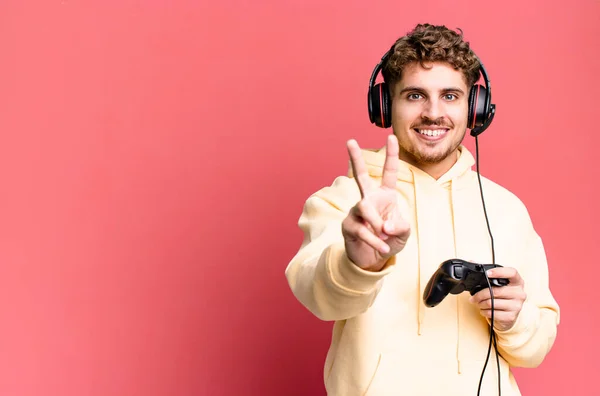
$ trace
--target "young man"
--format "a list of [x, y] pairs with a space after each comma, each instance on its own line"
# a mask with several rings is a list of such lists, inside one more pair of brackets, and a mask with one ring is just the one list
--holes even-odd
[[555, 340], [559, 318], [559, 308], [549, 289], [548, 267], [542, 242], [534, 228], [524, 204], [508, 190], [485, 178], [481, 178], [486, 210], [493, 239], [492, 245], [482, 201], [477, 174], [473, 171], [474, 157], [462, 144], [468, 125], [469, 91], [479, 77], [480, 63], [460, 35], [444, 26], [420, 25], [397, 41], [381, 71], [390, 93], [393, 135], [388, 136], [386, 147], [379, 150], [361, 150], [354, 139], [347, 142], [351, 166], [348, 176], [340, 176], [330, 185], [308, 197], [298, 223], [305, 236], [301, 247], [286, 269], [286, 277], [296, 298], [319, 319], [334, 322], [332, 338], [324, 369], [324, 382], [329, 395], [477, 395], [490, 341], [491, 298], [488, 287], [472, 296], [467, 292], [449, 295], [438, 305], [430, 309], [424, 305], [423, 294], [428, 281], [444, 260], [458, 258], [482, 264], [502, 264], [487, 275], [491, 278], [507, 278], [510, 283], [503, 287], [494, 287], [494, 322], [500, 365], [500, 378], [493, 348], [479, 395], [496, 395], [500, 384], [503, 396], [521, 395], [510, 367], [537, 367], [549, 352]]

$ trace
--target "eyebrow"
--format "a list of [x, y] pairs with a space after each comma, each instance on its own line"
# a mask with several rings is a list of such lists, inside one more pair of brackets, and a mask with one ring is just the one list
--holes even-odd
[[[417, 86], [407, 86], [400, 91], [399, 94], [402, 94], [408, 91], [418, 91], [425, 92], [425, 90], [424, 89]], [[447, 87], [447, 88], [440, 89], [442, 93], [453, 92], [460, 92], [461, 94], [465, 94], [463, 90], [457, 87]]]

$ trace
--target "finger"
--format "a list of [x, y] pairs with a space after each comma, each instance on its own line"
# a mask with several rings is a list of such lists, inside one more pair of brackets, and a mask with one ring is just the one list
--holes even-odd
[[[524, 290], [519, 286], [506, 286], [502, 287], [492, 287], [493, 294], [495, 299], [525, 299], [526, 296]], [[483, 301], [492, 299], [491, 298], [490, 288], [485, 288], [474, 295], [470, 299], [472, 303], [478, 304]]]
[[515, 268], [509, 267], [497, 267], [487, 271], [488, 278], [504, 278], [508, 279], [511, 285], [523, 285], [523, 280], [519, 273]]
[[361, 149], [356, 141], [352, 139], [347, 142], [347, 146], [353, 172], [354, 176], [359, 188], [362, 198], [364, 198], [366, 194], [371, 188], [371, 184], [372, 182], [368, 174], [366, 165], [362, 157]]
[[490, 293], [491, 295], [489, 288], [485, 288], [476, 293], [472, 296], [469, 298], [470, 302], [471, 302], [477, 305], [478, 304], [482, 301], [490, 298]]
[[395, 189], [396, 185], [397, 177], [397, 172], [399, 160], [399, 150], [398, 141], [396, 136], [392, 134], [388, 136], [386, 148], [386, 156], [383, 169], [382, 181], [382, 185], [389, 188]]
[[[512, 305], [512, 309], [520, 309], [526, 298], [518, 297], [520, 298], [494, 298], [493, 303], [494, 307], [498, 309], [498, 307], [505, 307], [509, 306], [509, 310]], [[492, 298], [483, 300], [476, 304], [479, 308], [483, 308], [487, 309], [492, 307]]]
[[355, 221], [351, 221], [351, 223], [346, 226], [346, 231], [348, 236], [356, 240], [359, 240], [365, 243], [382, 254], [387, 254], [389, 251], [389, 245], [379, 238], [365, 225]]
[[377, 235], [382, 236], [383, 232], [383, 220], [374, 206], [370, 204], [366, 200], [362, 200], [351, 209], [351, 215], [356, 217], [359, 220], [363, 220], [371, 226], [373, 231]]
[[[494, 308], [497, 311], [520, 311], [522, 304], [521, 300], [507, 299], [497, 299], [495, 298], [493, 302]], [[483, 310], [487, 310], [492, 308], [492, 300], [488, 299], [481, 302], [477, 305], [479, 309]]]
[[[494, 322], [498, 322], [511, 323], [515, 321], [518, 315], [517, 311], [498, 311], [494, 310]], [[480, 310], [480, 314], [484, 317], [491, 319], [492, 314], [492, 310], [490, 309], [488, 310]]]

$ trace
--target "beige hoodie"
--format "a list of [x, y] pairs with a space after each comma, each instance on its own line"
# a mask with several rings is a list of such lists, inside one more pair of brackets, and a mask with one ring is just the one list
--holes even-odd
[[[411, 235], [405, 247], [382, 272], [375, 273], [364, 271], [349, 261], [345, 254], [341, 225], [348, 212], [360, 199], [360, 194], [352, 175], [339, 177], [331, 185], [320, 190], [307, 199], [298, 224], [304, 235], [302, 245], [287, 267], [286, 276], [294, 296], [313, 314], [324, 321], [335, 321], [330, 348], [325, 362], [324, 379], [328, 395], [336, 396], [373, 395], [476, 395], [489, 344], [489, 323], [468, 300], [471, 294], [448, 295], [437, 307], [429, 308], [423, 304], [423, 291], [429, 279], [443, 261], [450, 258], [460, 258], [480, 263], [492, 263], [491, 245], [482, 205], [477, 175], [472, 169], [474, 157], [461, 145], [458, 161], [444, 176], [437, 180], [415, 167], [401, 161], [397, 182], [398, 199], [404, 216], [411, 224]], [[521, 395], [509, 367], [536, 367], [542, 362], [554, 343], [559, 321], [559, 308], [549, 289], [548, 269], [543, 245], [522, 202], [509, 191], [482, 176], [483, 192], [494, 241], [496, 263], [517, 269], [524, 280], [527, 299], [513, 329], [497, 333], [500, 360], [502, 396]], [[379, 150], [362, 150], [371, 177], [380, 184], [385, 152], [383, 148]], [[480, 395], [498, 395], [496, 357], [492, 348]]]

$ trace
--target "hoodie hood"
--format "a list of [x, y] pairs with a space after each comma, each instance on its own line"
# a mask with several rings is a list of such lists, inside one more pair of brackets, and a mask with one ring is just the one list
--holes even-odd
[[[458, 257], [460, 238], [457, 234], [455, 208], [455, 192], [465, 186], [469, 185], [475, 175], [472, 168], [475, 163], [475, 159], [465, 146], [460, 145], [457, 152], [457, 161], [448, 171], [437, 180], [422, 170], [404, 161], [399, 160], [397, 175], [397, 185], [402, 184], [402, 194], [408, 193], [413, 195], [412, 200], [414, 205], [408, 209], [413, 212], [415, 222], [411, 226], [418, 240], [422, 240], [419, 227], [419, 220], [427, 217], [428, 206], [425, 197], [435, 189], [443, 188], [449, 192], [454, 242], [455, 257]], [[423, 293], [429, 279], [429, 274], [423, 274], [424, 243], [418, 242], [418, 283], [417, 310], [418, 334], [421, 335], [427, 309], [423, 301]], [[386, 147], [378, 149], [363, 149], [362, 154], [370, 176], [379, 180], [382, 176], [386, 152]], [[457, 358], [458, 370], [460, 374], [461, 348], [461, 338], [460, 323], [461, 312], [457, 304]], [[349, 165], [349, 177], [353, 177], [352, 167]], [[463, 244], [469, 241], [462, 241]]]

